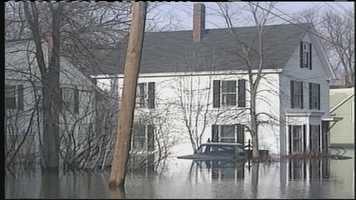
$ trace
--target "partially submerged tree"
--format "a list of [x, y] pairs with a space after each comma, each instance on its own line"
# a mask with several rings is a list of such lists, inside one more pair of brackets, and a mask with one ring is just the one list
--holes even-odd
[[43, 152], [44, 156], [44, 167], [49, 169], [51, 168], [58, 169], [59, 163], [59, 130], [58, 126], [59, 118], [59, 111], [58, 113], [59, 103], [61, 98], [59, 92], [60, 53], [60, 33], [62, 10], [63, 6], [61, 2], [48, 4], [51, 16], [51, 24], [48, 49], [49, 49], [48, 64], [46, 62], [45, 54], [43, 50], [42, 41], [42, 34], [40, 25], [39, 12], [38, 6], [43, 6], [35, 3], [24, 2], [24, 11], [36, 48], [36, 61], [42, 78], [41, 82], [43, 86], [42, 92], [43, 96], [43, 118], [44, 136], [44, 143], [43, 148], [45, 148]]
[[[26, 68], [18, 73], [25, 73], [37, 81], [34, 85], [32, 89], [38, 93], [38, 87], [40, 87], [40, 101], [41, 106], [34, 106], [37, 111], [37, 115], [41, 116], [43, 125], [35, 126], [39, 134], [40, 150], [43, 154], [42, 159], [44, 168], [58, 168], [59, 163], [60, 145], [64, 138], [75, 130], [80, 129], [82, 117], [74, 120], [79, 123], [71, 123], [75, 126], [65, 128], [62, 130], [72, 130], [61, 133], [59, 130], [60, 116], [62, 116], [64, 121], [70, 117], [61, 111], [62, 99], [60, 91], [59, 75], [65, 75], [65, 73], [60, 65], [60, 57], [62, 56], [67, 58], [75, 64], [75, 67], [85, 73], [90, 71], [83, 68], [80, 64], [86, 62], [73, 62], [74, 60], [85, 61], [92, 57], [88, 49], [91, 47], [101, 45], [105, 46], [113, 43], [110, 39], [114, 38], [114, 42], [120, 39], [116, 32], [125, 31], [129, 22], [129, 16], [131, 11], [128, 8], [129, 3], [112, 3], [106, 2], [96, 3], [74, 2], [70, 3], [58, 2], [8, 2], [6, 5], [6, 29], [11, 31], [7, 31], [5, 42], [27, 42], [32, 48], [27, 48], [16, 50], [18, 52], [23, 51], [25, 55], [30, 53], [34, 56], [28, 56], [28, 62], [33, 73]], [[43, 144], [41, 144], [41, 138], [43, 138]], [[11, 70], [10, 65], [7, 70]], [[47, 45], [42, 44], [46, 41]], [[32, 65], [33, 61], [37, 64]], [[92, 67], [87, 65], [87, 68]]]
[[[271, 11], [275, 5], [275, 3], [267, 3], [265, 5], [260, 5], [263, 3], [247, 3], [247, 11], [252, 15], [253, 21], [256, 32], [256, 37], [255, 41], [256, 45], [243, 41], [235, 31], [231, 14], [229, 11], [231, 6], [234, 6], [233, 3], [217, 3], [220, 10], [220, 15], [225, 18], [226, 25], [233, 37], [236, 44], [242, 47], [242, 51], [236, 51], [236, 55], [241, 59], [247, 68], [248, 86], [249, 100], [248, 98], [249, 106], [247, 109], [249, 117], [249, 121], [245, 127], [247, 128], [251, 135], [253, 150], [251, 155], [255, 158], [259, 157], [259, 133], [258, 129], [261, 124], [268, 122], [266, 118], [272, 121], [278, 121], [277, 117], [265, 112], [258, 112], [256, 103], [260, 97], [259, 92], [259, 85], [264, 76], [263, 72], [264, 62], [264, 28], [271, 16], [270, 15]], [[261, 9], [261, 6], [264, 6], [265, 9]]]

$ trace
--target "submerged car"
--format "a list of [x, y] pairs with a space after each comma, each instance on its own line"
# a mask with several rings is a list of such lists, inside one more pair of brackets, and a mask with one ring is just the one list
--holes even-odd
[[207, 143], [201, 144], [196, 153], [189, 155], [180, 156], [176, 157], [179, 159], [183, 159], [204, 160], [243, 160], [247, 158], [247, 154], [244, 150], [244, 145], [239, 143], [221, 143], [209, 142], [211, 143]]

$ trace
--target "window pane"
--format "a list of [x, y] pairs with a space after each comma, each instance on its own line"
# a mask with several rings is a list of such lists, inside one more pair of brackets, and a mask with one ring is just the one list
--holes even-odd
[[222, 84], [222, 92], [235, 93], [236, 93], [236, 81], [223, 81]]
[[135, 150], [143, 150], [145, 146], [145, 138], [143, 137], [136, 137], [138, 136], [134, 137], [133, 145]]
[[133, 148], [136, 150], [145, 150], [146, 137], [145, 136], [145, 126], [140, 124], [136, 124], [134, 125], [133, 138]]
[[308, 59], [309, 55], [308, 52], [304, 51], [303, 56], [303, 63], [304, 67], [307, 67], [308, 65]]
[[236, 105], [236, 94], [223, 94], [223, 105]]
[[235, 126], [233, 125], [223, 125], [221, 126], [220, 141], [223, 142], [234, 143], [235, 141]]
[[137, 125], [135, 128], [134, 133], [135, 131], [135, 135], [142, 137], [146, 136], [145, 135], [145, 126], [143, 125]]

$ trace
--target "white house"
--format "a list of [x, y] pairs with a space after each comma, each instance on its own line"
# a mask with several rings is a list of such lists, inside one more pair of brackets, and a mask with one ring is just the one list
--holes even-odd
[[[170, 136], [179, 140], [174, 153], [181, 154], [192, 152], [191, 142], [200, 139], [203, 143], [208, 140], [220, 142], [238, 142], [247, 144], [250, 135], [244, 125], [249, 123], [248, 110], [249, 106], [248, 73], [243, 57], [239, 56], [244, 53], [241, 46], [245, 45], [251, 48], [249, 59], [256, 73], [258, 60], [254, 50], [257, 44], [256, 27], [239, 27], [233, 28], [237, 38], [232, 35], [228, 29], [205, 29], [205, 8], [203, 4], [194, 4], [193, 30], [165, 32], [145, 32], [137, 91], [136, 121], [144, 113], [163, 113], [168, 125], [166, 130]], [[326, 149], [329, 140], [327, 135], [329, 102], [329, 81], [333, 75], [318, 37], [313, 32], [313, 26], [309, 24], [281, 24], [264, 26], [264, 36], [263, 51], [264, 55], [263, 68], [263, 77], [258, 88], [257, 111], [265, 122], [259, 126], [259, 148], [268, 150], [270, 153], [283, 155], [288, 154], [315, 151], [321, 152]], [[102, 57], [102, 73], [92, 74], [99, 84], [112, 83], [112, 90], [118, 90], [119, 100], [122, 93], [123, 72], [125, 53], [125, 43], [121, 48], [109, 50], [95, 54]], [[150, 128], [144, 125], [148, 121], [141, 121], [142, 129], [134, 134], [133, 142], [139, 139], [147, 143], [148, 138], [155, 136], [150, 132], [157, 131], [157, 120], [151, 117]], [[142, 148], [148, 148], [144, 143]]]
[[[42, 88], [40, 75], [35, 58], [34, 48], [35, 48], [33, 41], [21, 41], [17, 42], [5, 42], [5, 103], [6, 113], [5, 118], [7, 143], [8, 153], [7, 158], [12, 156], [10, 149], [14, 150], [22, 141], [25, 135], [24, 145], [20, 150], [20, 154], [25, 155], [39, 157], [39, 147], [43, 138], [42, 111], [41, 99]], [[60, 134], [63, 135], [73, 134], [78, 143], [82, 143], [83, 135], [87, 135], [91, 128], [94, 133], [95, 125], [95, 86], [90, 79], [69, 62], [65, 58], [61, 57], [60, 72], [60, 85], [62, 97], [62, 108], [60, 112]], [[47, 58], [47, 43], [43, 43], [45, 58]]]

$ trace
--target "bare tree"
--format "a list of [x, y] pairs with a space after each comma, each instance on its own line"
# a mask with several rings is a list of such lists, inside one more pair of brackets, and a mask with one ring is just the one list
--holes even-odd
[[[59, 163], [60, 144], [65, 137], [60, 136], [59, 127], [61, 111], [61, 101], [59, 85], [59, 74], [64, 72], [59, 65], [60, 61], [60, 55], [75, 60], [86, 60], [85, 57], [91, 57], [89, 52], [80, 58], [77, 52], [84, 52], [79, 50], [87, 49], [95, 42], [97, 44], [110, 43], [110, 33], [125, 31], [125, 27], [129, 22], [130, 11], [127, 7], [128, 3], [114, 3], [112, 4], [104, 2], [95, 4], [88, 4], [81, 2], [66, 3], [26, 2], [8, 2], [6, 5], [6, 27], [9, 33], [15, 33], [6, 35], [6, 42], [23, 41], [33, 42], [36, 48], [32, 49], [16, 50], [29, 53], [33, 53], [34, 57], [28, 58], [28, 63], [35, 61], [37, 64], [33, 71], [39, 71], [39, 74], [35, 73], [31, 73], [26, 70], [17, 73], [29, 73], [33, 78], [37, 78], [41, 85], [42, 90], [40, 102], [42, 106], [34, 106], [37, 111], [37, 119], [40, 111], [43, 126], [37, 126], [38, 133], [44, 137], [39, 136], [40, 146], [44, 155], [45, 167], [52, 167], [57, 168]], [[75, 130], [82, 126], [81, 119], [75, 119], [78, 121], [73, 123], [73, 127], [67, 127], [67, 130]], [[46, 48], [42, 45], [44, 38], [48, 43], [48, 52], [46, 52]], [[120, 39], [114, 33], [113, 38]], [[37, 88], [33, 87], [33, 91], [37, 92]], [[80, 65], [76, 66], [83, 71]], [[43, 146], [41, 143], [41, 138], [43, 138]], [[44, 128], [41, 132], [40, 127]]]
[[[220, 15], [224, 17], [227, 27], [230, 31], [234, 38], [234, 42], [238, 45], [242, 47], [242, 51], [236, 51], [237, 56], [241, 59], [246, 66], [247, 69], [248, 83], [249, 88], [248, 89], [250, 95], [249, 102], [249, 107], [247, 108], [249, 115], [249, 122], [246, 127], [249, 131], [251, 136], [253, 149], [252, 156], [255, 158], [259, 157], [258, 134], [259, 134], [258, 129], [260, 124], [266, 123], [266, 119], [262, 120], [263, 116], [271, 119], [272, 120], [277, 120], [276, 117], [268, 113], [262, 112], [258, 112], [256, 109], [256, 102], [260, 97], [258, 88], [260, 83], [264, 76], [263, 72], [264, 62], [264, 47], [263, 49], [264, 41], [264, 27], [270, 18], [270, 13], [276, 3], [266, 3], [266, 6], [259, 2], [255, 3], [249, 2], [251, 3], [247, 3], [247, 10], [252, 16], [256, 32], [256, 37], [255, 42], [257, 43], [256, 47], [241, 40], [241, 39], [233, 27], [233, 21], [231, 15], [229, 11], [229, 7], [234, 6], [233, 3], [217, 3], [220, 11]], [[263, 5], [264, 9], [260, 9]]]
[[322, 10], [315, 7], [313, 8], [304, 10], [298, 13], [293, 17], [293, 21], [300, 23], [310, 23], [314, 25], [315, 30], [314, 34], [318, 36], [324, 47], [328, 56], [327, 57], [332, 67], [338, 78], [345, 81], [345, 86], [352, 86], [354, 82], [354, 14], [353, 10], [345, 10], [345, 12], [336, 12], [332, 10]]
[[49, 6], [52, 20], [50, 32], [52, 40], [48, 43], [52, 43], [49, 47], [50, 54], [48, 60], [48, 65], [46, 65], [41, 38], [42, 35], [40, 26], [38, 6], [42, 6], [35, 3], [24, 2], [24, 12], [36, 46], [36, 55], [37, 65], [40, 71], [42, 79], [42, 85], [49, 87], [43, 87], [43, 105], [44, 111], [43, 116], [44, 130], [46, 130], [44, 133], [44, 158], [45, 168], [51, 168], [58, 169], [59, 163], [59, 131], [58, 124], [59, 116], [58, 112], [60, 95], [59, 97], [59, 76], [60, 62], [59, 58], [60, 42], [60, 25], [62, 13], [62, 3], [49, 3]]
[[321, 32], [327, 40], [325, 43], [330, 55], [331, 54], [335, 54], [337, 58], [337, 62], [335, 63], [333, 68], [337, 69], [340, 65], [345, 75], [345, 86], [354, 86], [355, 76], [354, 39], [354, 10], [347, 10], [347, 12], [341, 14], [330, 11], [326, 12], [323, 16], [323, 23], [321, 24], [322, 28]]

